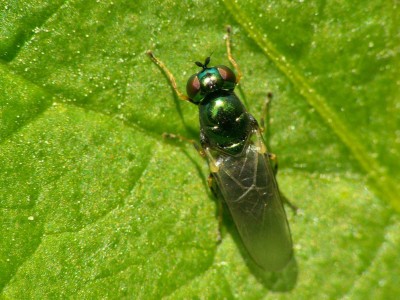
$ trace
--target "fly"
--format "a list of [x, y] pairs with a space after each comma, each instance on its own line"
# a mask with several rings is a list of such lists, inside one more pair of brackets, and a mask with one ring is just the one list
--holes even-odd
[[230, 27], [227, 28], [228, 34], [226, 40], [228, 58], [236, 70], [237, 76], [229, 67], [222, 65], [210, 67], [210, 57], [206, 58], [204, 63], [195, 62], [201, 70], [189, 78], [186, 86], [187, 96], [179, 91], [174, 77], [165, 65], [150, 50], [146, 53], [165, 73], [179, 98], [197, 105], [199, 109], [200, 131], [200, 141], [201, 147], [196, 147], [201, 154], [206, 157], [211, 172], [209, 179], [210, 186], [214, 194], [221, 200], [225, 202], [236, 226], [245, 247], [256, 264], [266, 271], [278, 271], [285, 267], [292, 258], [293, 250], [291, 235], [283, 204], [271, 162], [272, 154], [268, 153], [262, 135], [262, 130], [253, 116], [249, 113], [234, 92], [235, 87], [239, 82], [242, 76], [239, 67], [231, 54], [230, 37]]

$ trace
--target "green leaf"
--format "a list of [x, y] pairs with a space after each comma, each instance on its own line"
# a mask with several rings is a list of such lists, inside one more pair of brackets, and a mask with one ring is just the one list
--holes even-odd
[[[134, 1], [102, 2], [10, 1], [2, 5], [0, 17], [0, 114], [0, 171], [0, 297], [7, 299], [80, 298], [136, 298], [140, 299], [235, 298], [245, 299], [274, 298], [302, 299], [307, 298], [389, 299], [398, 296], [400, 289], [398, 250], [400, 245], [399, 198], [399, 91], [399, 9], [395, 4], [382, 1], [359, 4], [350, 1], [337, 3], [295, 1], [238, 3], [226, 0], [222, 3], [209, 1], [183, 3]], [[162, 132], [173, 132], [198, 140], [198, 119], [196, 106], [177, 101], [166, 78], [144, 53], [151, 48], [173, 73], [181, 90], [189, 76], [198, 70], [193, 62], [212, 54], [213, 64], [228, 64], [223, 37], [226, 24], [233, 25], [233, 53], [243, 71], [239, 94], [252, 114], [258, 119], [268, 91], [274, 94], [268, 127], [270, 148], [279, 156], [279, 182], [282, 192], [301, 209], [297, 216], [287, 209], [295, 247], [295, 266], [284, 274], [258, 274], [234, 236], [224, 230], [222, 244], [217, 244], [218, 223], [215, 203], [207, 185], [207, 166], [190, 145], [161, 139]]]

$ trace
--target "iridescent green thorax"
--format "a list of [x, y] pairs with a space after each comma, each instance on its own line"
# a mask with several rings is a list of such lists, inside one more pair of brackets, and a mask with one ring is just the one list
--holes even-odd
[[235, 155], [241, 152], [246, 143], [252, 129], [252, 123], [249, 115], [240, 101], [233, 92], [227, 92], [221, 91], [210, 95], [203, 100], [199, 106], [199, 115], [202, 134], [205, 143], [212, 148], [217, 148], [226, 152], [231, 155]]

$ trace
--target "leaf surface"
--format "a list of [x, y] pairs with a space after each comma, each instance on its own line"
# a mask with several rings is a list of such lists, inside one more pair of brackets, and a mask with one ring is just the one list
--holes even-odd
[[[399, 86], [399, 8], [395, 4], [382, 1], [367, 3], [313, 1], [249, 2], [245, 5], [226, 0], [222, 2], [183, 3], [134, 1], [102, 2], [62, 1], [9, 1], [2, 6], [0, 17], [0, 113], [0, 171], [0, 296], [8, 299], [35, 298], [165, 298], [178, 299], [199, 297], [252, 299], [267, 298], [308, 298], [389, 299], [399, 295], [398, 250], [400, 245], [399, 208]], [[165, 77], [143, 53], [150, 48], [166, 63], [176, 77], [178, 86], [183, 88], [188, 77], [198, 71], [193, 62], [212, 54], [212, 64], [228, 64], [223, 38], [226, 24], [233, 25], [233, 53], [244, 73], [238, 93], [251, 113], [259, 120], [267, 91], [274, 94], [267, 131], [269, 147], [279, 156], [280, 169], [278, 179], [282, 192], [301, 209], [297, 216], [287, 209], [294, 242], [297, 272], [289, 281], [268, 273], [262, 280], [249, 266], [249, 261], [232, 235], [224, 231], [222, 243], [217, 245], [218, 224], [215, 203], [207, 185], [207, 165], [189, 145], [161, 139], [162, 132], [173, 132], [198, 140], [198, 119], [196, 107], [176, 99]]]

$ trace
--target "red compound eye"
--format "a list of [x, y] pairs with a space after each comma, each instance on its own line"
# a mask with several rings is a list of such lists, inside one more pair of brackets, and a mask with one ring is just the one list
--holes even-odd
[[218, 70], [220, 74], [224, 81], [227, 81], [232, 83], [236, 83], [236, 77], [234, 73], [231, 69], [226, 66], [222, 65], [220, 65], [216, 67]]
[[193, 100], [197, 99], [196, 98], [196, 97], [200, 91], [200, 82], [197, 76], [197, 74], [193, 74], [188, 80], [186, 87], [187, 95]]

